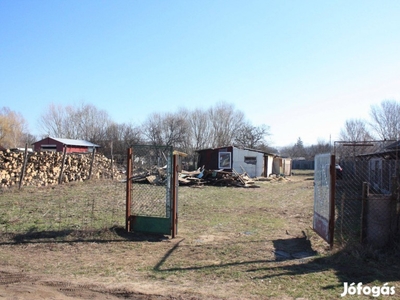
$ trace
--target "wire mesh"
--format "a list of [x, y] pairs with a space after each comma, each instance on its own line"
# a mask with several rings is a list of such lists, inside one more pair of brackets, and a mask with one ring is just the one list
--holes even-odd
[[396, 222], [398, 218], [396, 207], [399, 172], [398, 150], [394, 141], [373, 141], [369, 142], [335, 142], [336, 172], [335, 211], [336, 209], [335, 236], [337, 241], [344, 244], [355, 241], [364, 242], [378, 246], [382, 246], [388, 243], [398, 229]]
[[[125, 185], [116, 180], [94, 180], [84, 183], [74, 183], [43, 188], [31, 187], [26, 187], [20, 190], [13, 189], [0, 191], [0, 228], [1, 240], [8, 239], [15, 242], [28, 242], [45, 240], [51, 238], [58, 240], [83, 240], [102, 233], [100, 238], [116, 238], [112, 232], [112, 228], [123, 227], [125, 223]], [[105, 235], [106, 231], [111, 234]]]
[[161, 217], [170, 218], [171, 198], [172, 166], [173, 152], [172, 147], [144, 145], [137, 145], [131, 148], [133, 153], [132, 162], [132, 200], [131, 211], [132, 215], [141, 216]]
[[327, 154], [320, 154], [315, 156], [314, 189], [314, 210], [313, 227], [326, 241], [330, 243], [332, 241], [330, 240], [329, 223], [331, 214], [330, 201], [330, 173], [331, 153]]

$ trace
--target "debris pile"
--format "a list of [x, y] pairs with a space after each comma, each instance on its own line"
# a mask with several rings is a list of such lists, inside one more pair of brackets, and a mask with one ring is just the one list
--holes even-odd
[[[199, 187], [207, 185], [218, 186], [238, 187], [251, 188], [256, 188], [261, 187], [255, 183], [258, 181], [268, 181], [270, 182], [285, 181], [289, 180], [283, 176], [273, 174], [268, 177], [264, 177], [250, 178], [246, 172], [240, 174], [233, 170], [232, 172], [224, 170], [211, 170], [200, 169], [193, 171], [188, 171], [182, 170], [178, 176], [179, 186], [186, 186]], [[142, 169], [135, 169], [130, 179], [135, 183], [142, 183], [147, 184], [162, 185], [166, 184], [167, 177], [165, 168], [154, 167], [150, 170]]]
[[247, 173], [240, 174], [233, 170], [232, 172], [228, 171], [220, 170], [202, 170], [200, 169], [196, 171], [182, 171], [179, 176], [179, 184], [183, 186], [186, 185], [195, 185], [199, 186], [203, 185], [226, 186], [240, 187], [251, 188], [256, 188], [260, 186], [256, 185], [254, 180], [249, 177]]

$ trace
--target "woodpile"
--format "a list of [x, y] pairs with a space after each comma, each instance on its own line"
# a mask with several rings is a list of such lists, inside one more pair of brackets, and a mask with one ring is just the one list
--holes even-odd
[[260, 186], [256, 185], [254, 180], [247, 175], [247, 173], [240, 174], [233, 170], [232, 172], [228, 171], [220, 170], [200, 170], [190, 172], [186, 171], [182, 171], [179, 176], [179, 184], [182, 185], [200, 186], [204, 185], [225, 186], [239, 187], [250, 188], [256, 188]]
[[[111, 160], [100, 154], [67, 154], [63, 163], [63, 153], [53, 152], [36, 152], [28, 153], [25, 160], [25, 152], [15, 152], [8, 150], [0, 151], [0, 187], [11, 187], [20, 184], [22, 176], [22, 186], [44, 186], [56, 184], [64, 182], [79, 181], [88, 180], [91, 173], [91, 178], [118, 178], [120, 175], [117, 170], [111, 171]], [[23, 177], [20, 173], [24, 170]], [[25, 169], [23, 167], [25, 161]]]

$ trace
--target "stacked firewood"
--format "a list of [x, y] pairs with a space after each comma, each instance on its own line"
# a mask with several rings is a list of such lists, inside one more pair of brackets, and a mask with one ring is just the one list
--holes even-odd
[[[113, 177], [117, 178], [120, 175], [116, 168], [111, 169], [111, 160], [100, 154], [96, 154], [93, 159], [92, 154], [67, 154], [63, 164], [63, 153], [53, 152], [34, 152], [26, 154], [26, 160], [24, 152], [15, 152], [8, 150], [0, 151], [0, 187], [10, 187], [19, 184], [22, 178], [22, 185], [27, 186], [31, 185], [36, 186], [43, 186], [56, 184], [64, 182], [79, 181], [83, 181], [89, 179], [90, 170], [91, 168], [91, 178], [109, 178]], [[25, 160], [25, 168], [23, 167]], [[23, 171], [23, 176], [20, 175]]]

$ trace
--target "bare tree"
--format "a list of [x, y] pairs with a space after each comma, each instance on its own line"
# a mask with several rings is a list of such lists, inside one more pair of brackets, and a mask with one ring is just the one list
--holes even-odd
[[399, 134], [400, 130], [400, 103], [394, 100], [383, 100], [380, 105], [375, 105], [371, 106], [370, 116], [372, 117], [371, 125], [374, 130], [377, 134], [380, 139], [393, 140], [397, 140], [400, 138]]
[[44, 136], [45, 135], [56, 137], [60, 137], [71, 138], [71, 134], [67, 134], [68, 124], [65, 123], [68, 119], [67, 107], [65, 108], [61, 105], [56, 105], [51, 103], [48, 107], [46, 112], [40, 117], [39, 124], [44, 132]]
[[188, 113], [187, 116], [188, 123], [190, 127], [191, 148], [194, 150], [204, 149], [211, 146], [211, 124], [208, 112], [199, 108], [198, 108], [193, 111]]
[[295, 157], [306, 157], [307, 155], [304, 145], [304, 144], [300, 137], [299, 137], [296, 143], [293, 147], [293, 152], [292, 156]]
[[153, 113], [145, 120], [142, 126], [142, 133], [145, 139], [145, 140], [154, 145], [161, 145], [163, 144], [162, 133], [162, 116], [158, 113]]
[[3, 107], [0, 111], [0, 143], [3, 147], [8, 148], [22, 147], [24, 144], [26, 133], [26, 122], [20, 113], [15, 112], [11, 110], [7, 107]]
[[281, 155], [290, 157], [294, 158], [305, 157], [307, 156], [307, 153], [305, 148], [303, 142], [300, 137], [299, 137], [296, 143], [292, 146], [288, 146], [281, 148]]
[[109, 155], [111, 152], [111, 146], [113, 149], [113, 154], [125, 155], [126, 149], [130, 147], [135, 144], [143, 144], [141, 137], [140, 127], [127, 123], [118, 124], [114, 122], [107, 127], [106, 133], [106, 138], [100, 143], [102, 146], [101, 150], [105, 155]]
[[330, 153], [332, 149], [332, 147], [329, 142], [327, 142], [322, 139], [318, 139], [317, 143], [316, 145], [312, 145], [308, 147], [305, 147], [306, 157], [306, 159], [313, 160], [315, 156], [315, 155], [325, 153]]
[[188, 127], [186, 121], [184, 117], [178, 114], [166, 113], [165, 114], [153, 113], [147, 118], [142, 127], [142, 132], [144, 136], [148, 142], [154, 145], [164, 145], [169, 146], [180, 147], [188, 136]]
[[367, 131], [366, 123], [363, 121], [359, 119], [350, 119], [345, 122], [345, 125], [343, 129], [341, 129], [340, 134], [340, 140], [343, 141], [349, 141], [353, 142], [366, 141], [373, 139], [372, 138], [368, 130]]
[[86, 140], [94, 142], [100, 142], [106, 138], [106, 132], [109, 125], [112, 124], [111, 120], [108, 114], [105, 110], [101, 110], [97, 109], [94, 105], [88, 104], [83, 104], [75, 111], [75, 117], [77, 121], [77, 136]]
[[45, 134], [49, 136], [76, 139], [84, 139], [95, 143], [105, 139], [108, 126], [112, 123], [106, 111], [97, 109], [94, 105], [88, 104], [82, 104], [78, 107], [50, 104], [47, 111], [42, 115], [39, 122]]
[[224, 102], [221, 102], [210, 108], [208, 112], [211, 124], [211, 134], [210, 138], [212, 147], [219, 147], [233, 144], [236, 132], [243, 126], [244, 122], [244, 113], [235, 109], [233, 104], [229, 104]]
[[241, 128], [239, 128], [235, 134], [235, 144], [244, 147], [256, 149], [261, 146], [265, 147], [267, 143], [266, 143], [265, 139], [268, 134], [269, 136], [269, 130], [266, 125], [262, 125], [257, 127], [253, 126], [249, 123], [244, 123]]

